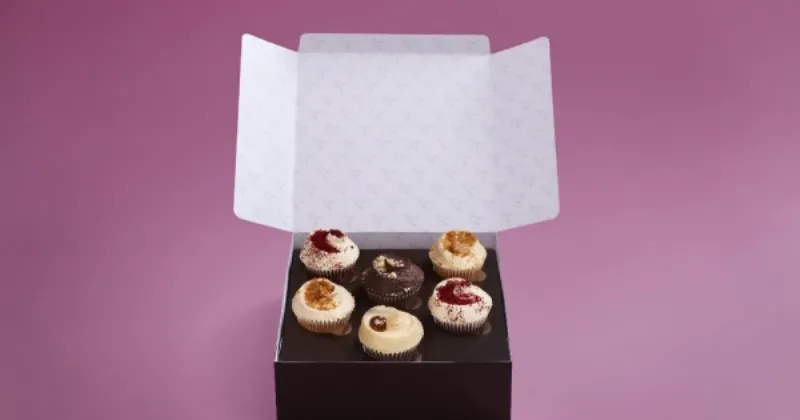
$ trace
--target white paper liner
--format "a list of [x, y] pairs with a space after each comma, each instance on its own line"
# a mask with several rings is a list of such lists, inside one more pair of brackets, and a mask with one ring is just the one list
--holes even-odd
[[385, 353], [369, 348], [362, 344], [363, 351], [372, 359], [383, 361], [414, 361], [418, 360], [420, 355], [418, 346], [403, 352], [393, 353]]
[[352, 327], [350, 325], [350, 318], [353, 312], [350, 312], [344, 317], [338, 320], [327, 321], [323, 321], [303, 319], [298, 317], [297, 320], [300, 325], [307, 330], [315, 333], [326, 334], [331, 334], [340, 336], [347, 335], [352, 331]]
[[455, 334], [463, 334], [482, 335], [491, 331], [491, 328], [487, 328], [487, 324], [490, 327], [488, 316], [482, 320], [471, 323], [452, 323], [434, 318], [436, 325], [448, 332]]
[[486, 276], [481, 267], [474, 269], [467, 270], [449, 269], [438, 266], [433, 264], [434, 273], [435, 272], [444, 279], [455, 278], [464, 278], [477, 286], [482, 287], [486, 279]]

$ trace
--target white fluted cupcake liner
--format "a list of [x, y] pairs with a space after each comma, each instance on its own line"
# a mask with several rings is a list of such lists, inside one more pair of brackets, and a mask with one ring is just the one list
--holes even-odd
[[404, 306], [417, 298], [421, 289], [421, 285], [416, 288], [406, 293], [396, 295], [380, 294], [371, 289], [364, 287], [370, 300], [375, 303], [382, 305], [393, 306]]
[[383, 361], [416, 361], [420, 355], [418, 346], [403, 352], [391, 353], [384, 353], [370, 348], [362, 344], [363, 351], [372, 359]]
[[444, 279], [455, 278], [463, 278], [478, 286], [482, 287], [485, 281], [486, 276], [481, 267], [465, 270], [444, 268], [433, 263], [434, 272]]
[[351, 331], [350, 320], [352, 313], [351, 311], [344, 317], [337, 320], [333, 320], [323, 321], [303, 319], [298, 317], [297, 320], [300, 325], [307, 330], [315, 333], [339, 335], [346, 335]]
[[445, 321], [434, 317], [434, 322], [441, 328], [448, 332], [455, 334], [470, 334], [481, 335], [485, 325], [488, 321], [488, 317], [482, 320], [471, 323], [458, 323]]

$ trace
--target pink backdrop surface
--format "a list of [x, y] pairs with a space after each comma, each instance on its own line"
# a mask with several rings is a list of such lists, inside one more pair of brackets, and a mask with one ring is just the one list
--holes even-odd
[[800, 416], [800, 266], [797, 258], [800, 247], [800, 125], [800, 2], [793, 0], [708, 0], [368, 1], [101, 1], [41, 2], [11, 0], [0, 3], [0, 370], [0, 418], [10, 420], [262, 420], [274, 417], [271, 370], [287, 236], [234, 219], [232, 203], [240, 37], [246, 31], [294, 48], [302, 32], [486, 33], [497, 50], [546, 34], [552, 43], [562, 214], [556, 221], [503, 234], [509, 312], [515, 361], [514, 412], [516, 420], [797, 420]]

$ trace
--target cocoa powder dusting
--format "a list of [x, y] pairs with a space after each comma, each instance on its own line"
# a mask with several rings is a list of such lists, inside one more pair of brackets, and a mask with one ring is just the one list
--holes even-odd
[[318, 310], [331, 310], [336, 308], [337, 304], [332, 295], [335, 288], [333, 284], [326, 279], [319, 278], [317, 279], [310, 280], [305, 289], [304, 296], [307, 305]]

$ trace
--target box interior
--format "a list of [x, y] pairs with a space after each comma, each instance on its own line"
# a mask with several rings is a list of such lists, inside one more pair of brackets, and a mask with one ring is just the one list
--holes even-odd
[[[441, 280], [432, 270], [427, 249], [404, 250], [392, 250], [408, 257], [425, 271], [425, 282], [420, 293], [422, 304], [417, 310], [409, 311], [418, 317], [423, 323], [425, 334], [421, 348], [422, 358], [421, 363], [450, 362], [510, 362], [510, 356], [505, 306], [496, 250], [490, 249], [484, 270], [487, 276], [485, 289], [492, 297], [494, 305], [489, 318], [493, 330], [486, 336], [461, 336], [447, 333], [434, 324], [427, 307], [427, 300], [431, 295], [435, 284]], [[294, 250], [290, 265], [276, 358], [277, 362], [359, 362], [376, 363], [365, 355], [358, 340], [357, 330], [362, 316], [375, 303], [371, 303], [363, 290], [355, 290], [356, 308], [351, 320], [353, 330], [349, 335], [341, 337], [311, 333], [302, 328], [297, 322], [291, 310], [291, 299], [302, 284], [310, 278], [298, 257], [299, 251]], [[365, 268], [379, 253], [388, 251], [362, 250], [359, 269]]]

